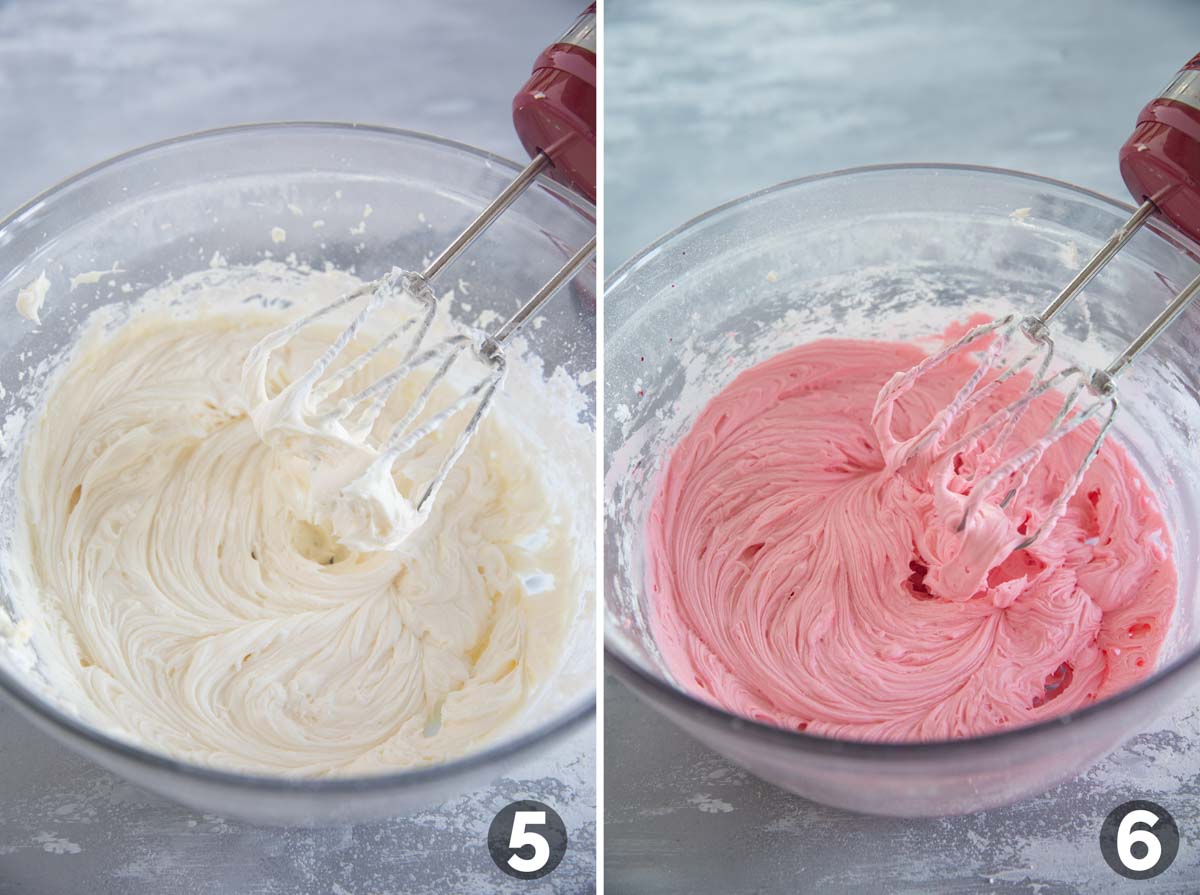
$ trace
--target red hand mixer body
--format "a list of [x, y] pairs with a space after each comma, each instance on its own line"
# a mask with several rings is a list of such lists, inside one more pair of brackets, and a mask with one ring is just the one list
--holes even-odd
[[[537, 57], [530, 78], [513, 99], [513, 118], [516, 131], [533, 160], [420, 275], [427, 282], [452, 261], [501, 214], [505, 211], [543, 170], [559, 182], [577, 190], [594, 203], [596, 196], [596, 62], [595, 45], [596, 5], [590, 4], [566, 33]], [[552, 291], [541, 290], [529, 304], [539, 304], [571, 278], [594, 253], [596, 242], [594, 236], [547, 285]], [[519, 315], [518, 326], [528, 315]]]
[[[1160, 215], [1193, 240], [1200, 241], [1200, 53], [1185, 65], [1168, 87], [1142, 109], [1133, 133], [1119, 151], [1120, 172], [1133, 197], [1141, 203], [1134, 215], [1103, 246], [1042, 315], [1042, 323], [1048, 322], [1125, 244], [1152, 215]], [[1200, 288], [1200, 277], [1195, 278], [1178, 295], [1110, 365], [1093, 376], [1092, 389], [1109, 394], [1114, 387], [1113, 380], [1180, 314]]]
[[1196, 54], [1166, 88], [1142, 109], [1133, 133], [1121, 149], [1119, 157], [1121, 174], [1132, 195], [1139, 203], [1149, 201], [1182, 231], [1196, 239], [1200, 234], [1200, 54]]
[[514, 98], [512, 106], [514, 126], [527, 152], [534, 157], [543, 152], [554, 164], [548, 173], [557, 180], [575, 189], [595, 204], [596, 196], [596, 3], [591, 3], [568, 32], [541, 54], [536, 61], [530, 78]]

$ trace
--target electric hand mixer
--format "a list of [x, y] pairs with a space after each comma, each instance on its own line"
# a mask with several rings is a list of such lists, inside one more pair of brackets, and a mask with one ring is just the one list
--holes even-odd
[[[266, 408], [289, 405], [316, 431], [332, 431], [345, 438], [365, 439], [392, 393], [417, 372], [433, 370], [401, 417], [383, 438], [376, 458], [362, 478], [365, 482], [390, 480], [393, 464], [454, 417], [477, 401], [467, 423], [419, 497], [409, 501], [419, 521], [434, 500], [441, 485], [479, 427], [505, 376], [504, 342], [582, 269], [595, 253], [596, 239], [594, 235], [509, 319], [494, 332], [475, 339], [462, 332], [425, 347], [438, 306], [429, 284], [471, 245], [543, 172], [595, 201], [596, 144], [595, 113], [596, 58], [595, 53], [596, 3], [591, 3], [567, 33], [537, 57], [532, 75], [513, 100], [513, 124], [532, 162], [420, 273], [396, 269], [259, 341], [247, 359], [244, 373], [248, 391], [265, 400]], [[363, 304], [343, 331], [305, 374], [287, 385], [280, 393], [267, 399], [265, 382], [268, 358], [314, 321], [360, 300]], [[330, 372], [331, 366], [359, 336], [368, 321], [388, 303], [393, 304], [406, 294], [423, 310], [393, 327], [366, 350]], [[426, 419], [420, 419], [432, 395], [463, 353], [472, 351], [488, 373]], [[388, 347], [405, 340], [397, 365], [369, 385], [349, 395], [337, 396], [343, 385]]]
[[[1116, 387], [1118, 377], [1176, 319], [1200, 290], [1200, 275], [1191, 281], [1134, 340], [1102, 370], [1071, 366], [1051, 372], [1054, 348], [1048, 325], [1151, 218], [1164, 218], [1192, 239], [1200, 240], [1200, 54], [1192, 58], [1165, 90], [1142, 109], [1135, 130], [1119, 151], [1122, 178], [1140, 206], [1040, 314], [1022, 317], [1012, 314], [974, 328], [954, 343], [889, 381], [879, 393], [875, 418], [891, 430], [890, 410], [896, 398], [959, 352], [981, 351], [979, 365], [947, 405], [910, 439], [899, 441], [898, 466], [926, 450], [948, 458], [988, 435], [992, 439], [966, 478], [970, 492], [956, 530], [962, 532], [985, 499], [1004, 490], [998, 506], [1007, 507], [1028, 479], [1047, 448], [1094, 418], [1098, 429], [1078, 468], [1051, 502], [1032, 532], [1026, 533], [1013, 549], [1025, 548], [1056, 523], [1111, 428], [1119, 408]], [[1024, 370], [1032, 374], [1027, 387], [1019, 397], [943, 447], [941, 442], [953, 425], [1008, 380]], [[1018, 422], [1036, 400], [1062, 395], [1062, 403], [1044, 434], [1031, 444], [1010, 448], [1009, 443]], [[1005, 351], [1021, 337], [1028, 341], [1023, 353]]]

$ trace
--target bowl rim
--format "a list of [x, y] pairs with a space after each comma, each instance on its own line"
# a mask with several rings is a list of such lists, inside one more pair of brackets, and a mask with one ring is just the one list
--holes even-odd
[[[519, 174], [526, 167], [506, 157], [462, 142], [419, 131], [382, 125], [345, 121], [296, 119], [241, 123], [197, 130], [140, 145], [111, 156], [77, 171], [31, 197], [9, 213], [0, 218], [0, 231], [19, 221], [23, 216], [68, 187], [125, 161], [178, 145], [199, 142], [203, 140], [265, 132], [287, 132], [309, 130], [336, 132], [354, 132], [393, 138], [400, 138], [456, 151]], [[559, 184], [543, 172], [534, 177], [537, 184], [583, 211], [594, 223], [596, 219], [596, 206], [581, 195]]]
[[[779, 726], [728, 711], [646, 671], [638, 662], [623, 656], [616, 635], [610, 637], [611, 620], [605, 600], [604, 635], [605, 664], [612, 662], [617, 677], [628, 683], [637, 681], [678, 710], [731, 729], [743, 730], [787, 748], [824, 755], [857, 755], [867, 758], [916, 761], [936, 756], [964, 756], [976, 750], [1038, 738], [1048, 730], [1098, 718], [1112, 706], [1128, 702], [1142, 693], [1200, 663], [1200, 644], [1179, 656], [1139, 682], [1108, 697], [1071, 712], [977, 736], [901, 742], [841, 739]], [[829, 180], [885, 173], [958, 173], [1025, 181], [1088, 197], [1127, 215], [1134, 213], [1134, 206], [1093, 190], [1037, 174], [999, 167], [968, 164], [920, 162], [855, 166], [783, 181], [722, 203], [695, 216], [651, 242], [625, 261], [605, 280], [604, 295], [618, 285], [652, 255], [697, 228], [759, 198]], [[1146, 228], [1196, 258], [1197, 244], [1176, 231], [1149, 223]]]
[[[596, 688], [560, 716], [525, 733], [504, 737], [449, 761], [368, 775], [309, 777], [243, 772], [201, 765], [142, 747], [97, 729], [42, 698], [0, 665], [0, 691], [30, 713], [120, 759], [205, 783], [298, 795], [321, 793], [349, 794], [435, 783], [514, 757], [536, 743], [553, 740], [595, 714]], [[518, 173], [525, 167], [507, 158], [461, 142], [414, 130], [351, 122], [311, 120], [287, 120], [238, 124], [194, 131], [135, 147], [78, 171], [32, 197], [0, 220], [0, 232], [74, 185], [127, 161], [176, 147], [226, 137], [239, 137], [268, 132], [299, 135], [307, 131], [372, 135], [429, 145], [473, 158], [487, 165]], [[539, 173], [536, 183], [594, 222], [595, 206], [583, 197]]]

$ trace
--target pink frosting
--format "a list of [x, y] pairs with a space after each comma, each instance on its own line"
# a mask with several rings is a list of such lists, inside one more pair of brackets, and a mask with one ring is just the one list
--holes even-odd
[[[948, 402], [973, 368], [969, 355], [954, 357], [939, 375], [923, 377], [872, 424], [877, 395], [890, 378], [926, 357], [916, 345], [828, 339], [796, 347], [742, 373], [710, 402], [670, 456], [647, 522], [647, 577], [652, 596], [655, 638], [678, 683], [731, 711], [778, 725], [840, 738], [904, 741], [972, 736], [1068, 712], [1123, 689], [1152, 671], [1172, 615], [1177, 587], [1169, 531], [1142, 473], [1113, 437], [1107, 440], [1055, 525], [1027, 548], [1012, 552], [1073, 474], [1096, 431], [1090, 423], [1048, 448], [1015, 500], [1005, 507], [986, 500], [963, 533], [957, 532], [968, 472], [986, 442], [944, 456], [932, 448], [903, 464], [892, 431], [911, 436]], [[956, 423], [959, 432], [1011, 401], [1029, 382], [1016, 376]], [[1013, 438], [1034, 444], [1060, 404], [1038, 401], [1021, 419]]]

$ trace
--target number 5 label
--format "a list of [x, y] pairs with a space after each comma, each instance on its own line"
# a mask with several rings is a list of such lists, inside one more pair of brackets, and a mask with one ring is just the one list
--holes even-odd
[[533, 873], [544, 868], [550, 859], [550, 847], [546, 838], [539, 833], [527, 829], [526, 824], [546, 826], [546, 812], [540, 811], [517, 810], [514, 815], [509, 847], [517, 851], [528, 845], [533, 845], [533, 856], [529, 858], [521, 857], [519, 852], [511, 855], [506, 863], [519, 873]]
[[1178, 851], [1180, 838], [1175, 820], [1166, 809], [1155, 803], [1144, 800], [1135, 800], [1120, 805], [1106, 817], [1100, 832], [1100, 849], [1105, 860], [1114, 871], [1128, 879], [1149, 879], [1162, 873], [1172, 864]]
[[541, 878], [554, 870], [562, 860], [567, 847], [567, 832], [561, 817], [550, 807], [540, 802], [527, 800], [509, 804], [496, 815], [489, 828], [487, 842], [492, 859], [500, 870], [515, 878], [530, 880]]

